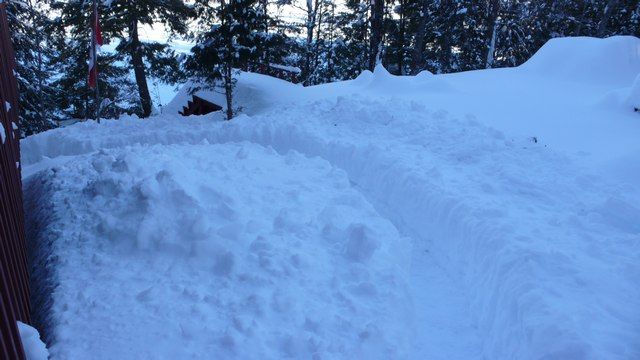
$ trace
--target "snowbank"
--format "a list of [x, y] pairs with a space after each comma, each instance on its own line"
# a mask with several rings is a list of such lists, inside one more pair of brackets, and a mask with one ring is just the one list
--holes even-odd
[[616, 85], [621, 87], [630, 86], [634, 78], [640, 71], [640, 39], [632, 36], [616, 36], [604, 39], [586, 37], [560, 38], [551, 39], [526, 62], [520, 68], [548, 77], [557, 77], [561, 79], [572, 81]]
[[360, 194], [352, 189], [345, 174], [325, 161], [291, 152], [280, 156], [272, 150], [250, 143], [211, 145], [205, 142], [199, 145], [168, 145], [138, 146], [106, 150], [74, 160], [32, 177], [26, 186], [27, 194], [42, 194], [56, 188], [55, 221], [47, 225], [59, 231], [50, 257], [56, 257], [50, 318], [57, 324], [50, 329], [53, 344], [50, 349], [53, 358], [131, 359], [140, 357], [157, 359], [229, 357], [271, 359], [314, 355], [330, 358], [400, 358], [408, 356], [406, 324], [411, 322], [406, 287], [408, 244], [388, 221], [380, 217]]
[[[635, 340], [639, 322], [640, 297], [634, 278], [626, 275], [640, 272], [636, 243], [640, 210], [634, 205], [633, 188], [610, 184], [573, 165], [570, 159], [556, 154], [528, 139], [514, 141], [472, 119], [454, 119], [446, 111], [428, 109], [423, 104], [355, 96], [314, 103], [299, 109], [277, 110], [259, 117], [241, 117], [229, 123], [201, 119], [179, 123], [174, 120], [158, 118], [150, 121], [118, 122], [70, 127], [66, 135], [80, 143], [76, 150], [118, 148], [125, 143], [156, 144], [248, 141], [272, 147], [284, 156], [293, 150], [312, 156], [319, 156], [345, 171], [350, 182], [363, 192], [368, 200], [403, 233], [413, 238], [413, 251], [428, 251], [453, 279], [465, 289], [469, 318], [482, 336], [481, 354], [488, 358], [538, 358], [546, 356], [565, 358], [627, 357], [640, 351]], [[198, 146], [199, 150], [150, 147], [104, 152], [80, 163], [105, 161], [106, 174], [87, 165], [68, 167], [57, 179], [79, 187], [72, 194], [86, 194], [75, 205], [80, 209], [92, 201], [85, 196], [115, 198], [114, 205], [97, 202], [89, 208], [105, 209], [104, 215], [82, 216], [86, 209], [64, 217], [81, 216], [87, 219], [101, 219], [102, 238], [129, 244], [186, 255], [192, 247], [178, 240], [172, 229], [185, 229], [185, 224], [161, 215], [175, 208], [189, 209], [217, 202], [198, 194], [189, 195], [185, 205], [178, 202], [129, 205], [137, 197], [145, 204], [149, 197], [171, 199], [171, 192], [190, 193], [185, 188], [171, 188], [188, 181], [177, 174], [196, 171], [210, 160], [224, 171], [230, 162], [215, 155], [241, 151], [235, 145], [229, 150]], [[128, 153], [151, 152], [158, 160], [146, 155], [135, 161], [156, 165], [123, 165]], [[260, 171], [262, 182], [283, 171], [278, 165]], [[113, 179], [120, 167], [127, 169], [127, 181]], [[165, 174], [162, 163], [173, 158], [176, 168]], [[249, 190], [262, 203], [272, 203], [268, 196]], [[55, 133], [50, 131], [27, 142], [40, 142]], [[218, 197], [228, 192], [213, 178]], [[221, 170], [200, 172], [195, 178], [207, 178]], [[175, 241], [157, 244], [162, 233]], [[298, 233], [300, 225], [290, 225], [285, 232]], [[272, 210], [272, 224], [278, 223], [276, 210]], [[127, 225], [120, 219], [140, 217]], [[71, 284], [68, 291], [75, 297], [76, 284]], [[156, 185], [166, 177], [171, 185]], [[302, 247], [299, 253], [320, 251]], [[240, 252], [226, 249], [238, 260]], [[238, 182], [239, 187], [251, 189], [248, 183]], [[420, 271], [421, 264], [413, 264], [412, 271]], [[137, 184], [138, 177], [152, 182]], [[188, 168], [178, 165], [179, 161], [190, 163]], [[44, 173], [39, 179], [52, 177], [52, 173]], [[305, 213], [302, 207], [290, 213]], [[94, 134], [87, 141], [86, 130]], [[325, 227], [343, 229], [349, 225]], [[112, 133], [128, 134], [110, 138]], [[237, 183], [233, 177], [225, 182]], [[139, 234], [129, 240], [129, 234]]]
[[[438, 76], [394, 77], [380, 69], [349, 82], [297, 89], [289, 101], [225, 123], [218, 114], [186, 118], [174, 116], [79, 124], [30, 137], [22, 142], [27, 201], [44, 197], [57, 211], [47, 219], [45, 210], [27, 212], [49, 228], [53, 255], [70, 252], [74, 261], [55, 265], [68, 272], [53, 278], [59, 285], [53, 293], [51, 328], [56, 333], [52, 353], [85, 349], [64, 334], [113, 332], [122, 356], [134, 350], [150, 351], [130, 338], [159, 343], [158, 350], [179, 358], [216, 351], [241, 357], [319, 356], [333, 358], [541, 359], [640, 358], [640, 306], [639, 191], [634, 183], [614, 173], [603, 175], [585, 166], [595, 159], [587, 153], [632, 156], [637, 149], [640, 126], [633, 112], [593, 105], [602, 94], [625, 85], [620, 74], [635, 67], [602, 70], [613, 78], [570, 71], [570, 65], [550, 66], [565, 56], [554, 43], [589, 54], [582, 64], [608, 60], [606, 53], [638, 42], [636, 38], [588, 39], [554, 40], [524, 67]], [[158, 299], [167, 299], [179, 328], [166, 326], [164, 306]], [[123, 303], [120, 321], [111, 324], [110, 305]], [[307, 261], [307, 267], [295, 268], [294, 254]], [[72, 306], [94, 309], [78, 317]], [[109, 351], [113, 345], [96, 345], [91, 351]], [[450, 92], [418, 84], [444, 84]], [[139, 317], [125, 309], [142, 306]], [[115, 284], [110, 296], [101, 283]], [[597, 86], [570, 82], [572, 76]], [[616, 166], [628, 168], [633, 156]], [[124, 269], [114, 274], [105, 269]]]

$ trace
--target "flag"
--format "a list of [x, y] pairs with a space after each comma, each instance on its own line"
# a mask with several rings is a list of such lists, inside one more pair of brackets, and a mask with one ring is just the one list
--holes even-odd
[[95, 88], [97, 83], [98, 70], [97, 61], [97, 54], [99, 49], [103, 42], [101, 31], [98, 19], [98, 11], [96, 2], [94, 1], [93, 13], [92, 28], [92, 39], [89, 60], [89, 69], [88, 84], [91, 89]]

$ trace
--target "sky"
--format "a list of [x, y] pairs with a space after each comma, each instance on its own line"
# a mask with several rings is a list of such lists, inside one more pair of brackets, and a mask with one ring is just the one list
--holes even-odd
[[[148, 41], [167, 42], [169, 37], [162, 23], [157, 23], [152, 26], [148, 25], [145, 25], [139, 28], [139, 32], [140, 36], [143, 41]], [[287, 5], [279, 7], [272, 6], [272, 14], [283, 20], [292, 22], [299, 21], [304, 21], [305, 14], [302, 10], [292, 6]], [[169, 43], [173, 44], [177, 51], [182, 51], [184, 46], [185, 51], [188, 51], [192, 45], [190, 42], [178, 39], [172, 39]], [[297, 0], [298, 6], [303, 6], [304, 1]]]

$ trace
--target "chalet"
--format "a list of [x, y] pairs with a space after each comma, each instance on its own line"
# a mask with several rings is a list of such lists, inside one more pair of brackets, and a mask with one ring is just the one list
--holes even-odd
[[[234, 107], [246, 115], [253, 115], [267, 109], [275, 103], [280, 103], [292, 100], [299, 91], [302, 85], [283, 80], [272, 76], [248, 72], [240, 72], [236, 78], [237, 82], [234, 89]], [[163, 108], [163, 113], [180, 115], [184, 116], [203, 115], [218, 111], [226, 111], [226, 99], [221, 85], [212, 89], [191, 82], [186, 84], [181, 88], [172, 101]], [[193, 88], [203, 88], [194, 92]]]
[[182, 111], [179, 112], [179, 114], [184, 116], [197, 115], [205, 115], [212, 112], [219, 111], [223, 109], [223, 107], [207, 100], [197, 95], [193, 95], [191, 100], [188, 101], [186, 106], [184, 106]]

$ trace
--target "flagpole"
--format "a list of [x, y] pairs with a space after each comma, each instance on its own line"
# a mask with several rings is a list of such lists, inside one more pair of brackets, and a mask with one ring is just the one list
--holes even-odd
[[95, 97], [96, 111], [95, 118], [98, 123], [100, 123], [100, 103], [99, 101], [100, 97], [98, 75], [99, 74], [98, 67], [97, 44], [97, 29], [98, 19], [97, 4], [97, 0], [93, 0], [93, 14], [92, 37], [92, 46], [93, 58], [95, 69]]

